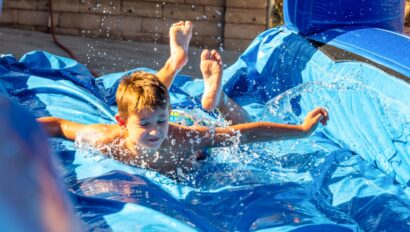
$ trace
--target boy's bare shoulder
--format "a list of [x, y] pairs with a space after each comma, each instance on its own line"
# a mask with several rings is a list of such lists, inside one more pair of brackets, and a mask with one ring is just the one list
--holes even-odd
[[83, 137], [96, 145], [104, 145], [108, 144], [113, 143], [116, 139], [121, 138], [122, 135], [120, 126], [116, 124], [91, 124], [84, 128], [81, 133]]

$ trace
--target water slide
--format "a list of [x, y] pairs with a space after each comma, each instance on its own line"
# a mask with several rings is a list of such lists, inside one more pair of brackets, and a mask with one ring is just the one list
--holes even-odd
[[[286, 123], [300, 123], [308, 111], [317, 106], [325, 106], [331, 115], [328, 126], [320, 127], [310, 138], [217, 149], [192, 172], [180, 174], [179, 182], [153, 171], [129, 166], [90, 151], [86, 146], [61, 139], [48, 139], [54, 157], [59, 159], [57, 167], [85, 230], [146, 231], [410, 231], [410, 104], [410, 38], [402, 34], [404, 0], [345, 1], [303, 0], [289, 0], [284, 3], [285, 25], [265, 31], [256, 38], [235, 64], [225, 70], [223, 80], [225, 92], [242, 105], [258, 120]], [[11, 110], [18, 103], [37, 117], [51, 115], [83, 123], [114, 123], [113, 116], [116, 112], [115, 91], [119, 79], [131, 72], [114, 73], [94, 80], [86, 67], [72, 60], [41, 51], [32, 51], [18, 61], [11, 55], [1, 55], [0, 60], [0, 90], [2, 109]], [[179, 75], [170, 90], [173, 108], [197, 114], [205, 114], [198, 109], [203, 82]], [[21, 132], [27, 130], [24, 124], [9, 123], [24, 120], [28, 117], [24, 114], [13, 114], [12, 120], [1, 115], [1, 125], [11, 125], [13, 131]], [[41, 160], [41, 156], [26, 148], [26, 155]], [[22, 136], [29, 146], [38, 147], [29, 138]], [[13, 132], [8, 131], [1, 136], [10, 139]], [[12, 150], [2, 149], [2, 158]], [[4, 215], [8, 208], [2, 207], [0, 212]], [[39, 131], [31, 120], [32, 129]], [[23, 183], [21, 193], [25, 193]]]

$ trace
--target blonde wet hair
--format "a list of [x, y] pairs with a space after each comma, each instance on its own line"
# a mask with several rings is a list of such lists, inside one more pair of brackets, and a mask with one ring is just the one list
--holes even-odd
[[119, 115], [125, 119], [126, 119], [132, 114], [140, 111], [144, 109], [153, 110], [160, 108], [165, 109], [169, 107], [169, 94], [166, 86], [160, 81], [156, 75], [147, 72], [139, 71], [133, 73], [128, 76], [124, 77], [121, 81], [117, 90], [116, 97], [116, 101], [118, 108]]

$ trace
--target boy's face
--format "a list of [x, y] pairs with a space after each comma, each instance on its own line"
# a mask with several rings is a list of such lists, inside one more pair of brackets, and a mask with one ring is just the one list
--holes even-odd
[[144, 109], [140, 111], [129, 116], [126, 122], [126, 126], [128, 130], [128, 138], [135, 144], [144, 148], [153, 149], [158, 149], [161, 145], [168, 135], [169, 123], [169, 111], [168, 107], [164, 109], [158, 108], [152, 111], [148, 109]]

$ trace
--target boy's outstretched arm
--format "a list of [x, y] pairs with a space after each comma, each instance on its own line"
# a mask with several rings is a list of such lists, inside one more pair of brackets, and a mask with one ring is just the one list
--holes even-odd
[[42, 124], [47, 133], [51, 137], [58, 137], [63, 138], [74, 141], [76, 138], [78, 132], [86, 129], [91, 130], [96, 132], [100, 132], [105, 129], [106, 125], [100, 124], [95, 124], [87, 125], [79, 123], [74, 122], [60, 118], [54, 117], [42, 117], [37, 119], [38, 122]]
[[[233, 137], [240, 133], [239, 143], [242, 144], [262, 142], [266, 142], [283, 139], [295, 139], [309, 136], [315, 130], [319, 123], [326, 125], [329, 118], [326, 110], [322, 108], [318, 108], [308, 113], [302, 125], [292, 125], [267, 122], [258, 122], [239, 124], [233, 126], [221, 128], [221, 127], [212, 129], [208, 127], [180, 127], [170, 128], [171, 130], [170, 137], [174, 136], [183, 144], [194, 149], [202, 149], [216, 147], [224, 147], [232, 145], [235, 141]], [[197, 141], [193, 143], [192, 141]]]
[[38, 122], [42, 124], [47, 133], [50, 137], [59, 137], [71, 140], [75, 140], [77, 132], [84, 128], [86, 125], [74, 122], [60, 118], [54, 117], [42, 117], [37, 119]]

